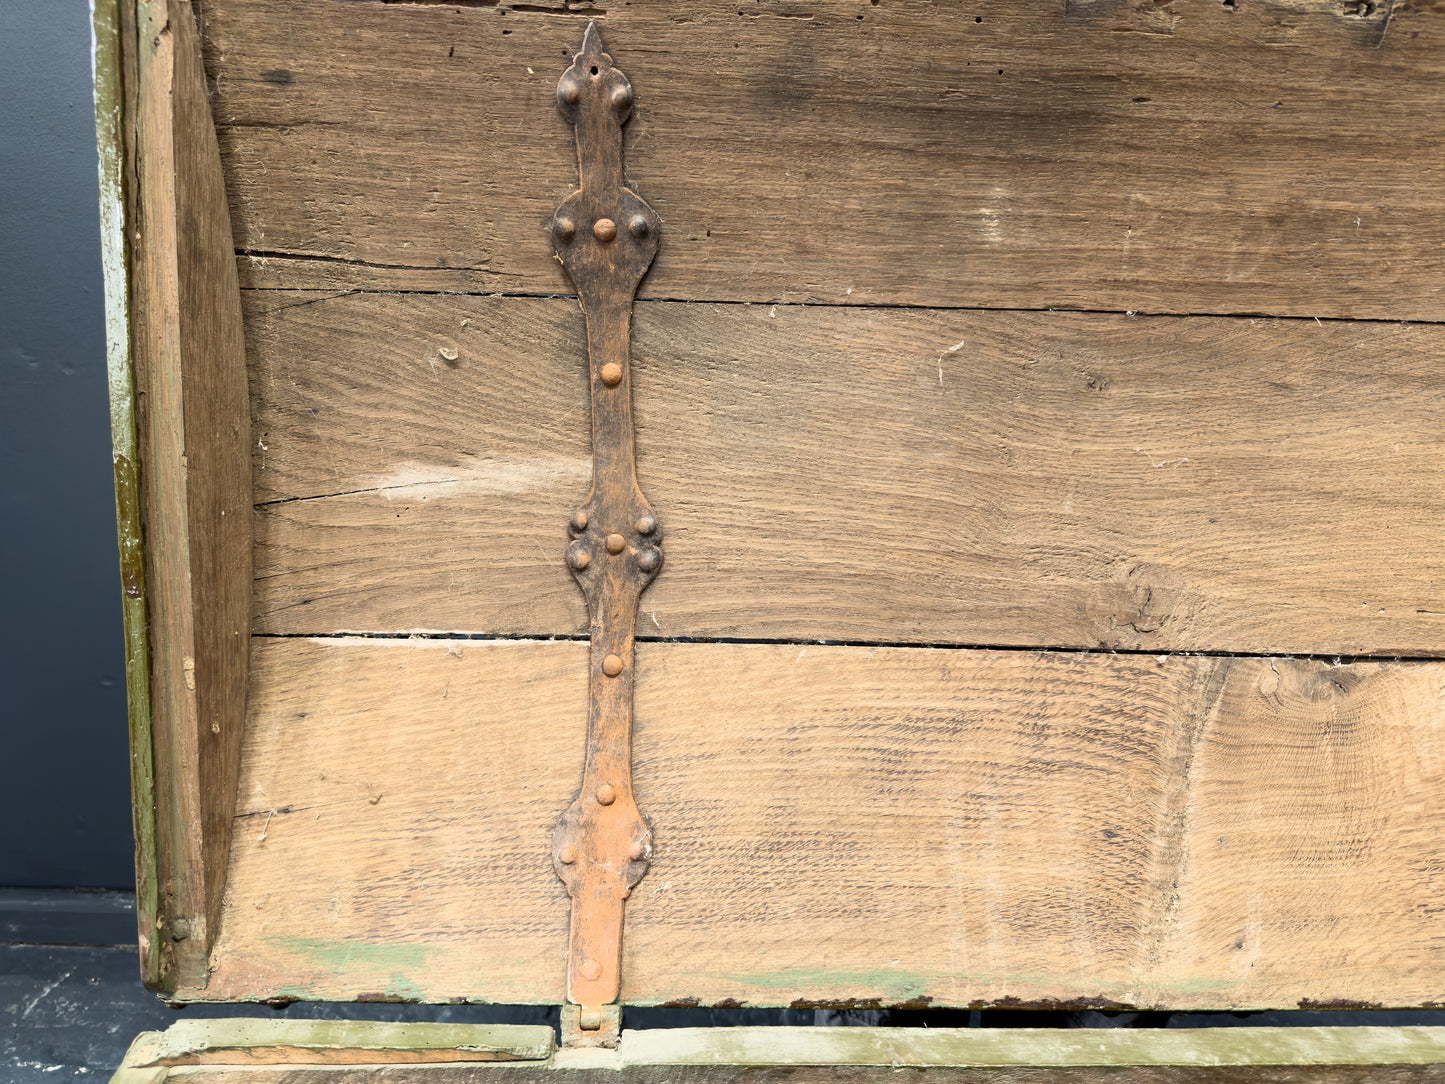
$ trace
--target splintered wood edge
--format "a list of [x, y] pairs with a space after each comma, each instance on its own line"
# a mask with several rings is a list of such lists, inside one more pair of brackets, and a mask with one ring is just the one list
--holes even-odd
[[148, 950], [160, 909], [146, 581], [143, 543], [136, 408], [136, 382], [131, 350], [129, 276], [125, 235], [126, 227], [124, 121], [124, 87], [119, 0], [92, 0], [92, 61], [98, 154], [100, 230], [118, 544], [120, 554], [126, 679], [130, 743], [133, 829], [136, 841], [137, 921], [143, 975], [148, 986], [161, 982], [161, 955]]
[[[545, 1067], [550, 1070], [623, 1070], [653, 1066], [714, 1066], [722, 1068], [831, 1066], [949, 1068], [1227, 1067], [1232, 1066], [1431, 1066], [1445, 1064], [1445, 1027], [1348, 1027], [1169, 1029], [964, 1029], [758, 1027], [624, 1030], [618, 1050], [555, 1050], [550, 1027], [342, 1021], [262, 1021], [234, 1020], [185, 1021], [163, 1032], [139, 1035], [111, 1084], [152, 1084], [168, 1078], [164, 1059], [190, 1055], [189, 1065], [234, 1066], [301, 1064], [286, 1061], [286, 1052], [304, 1049], [325, 1056], [311, 1068], [397, 1063], [397, 1055], [427, 1054], [451, 1064], [476, 1061], [479, 1049], [511, 1057], [513, 1061], [473, 1067], [475, 1073]], [[381, 1049], [392, 1055], [383, 1062], [374, 1058]]]

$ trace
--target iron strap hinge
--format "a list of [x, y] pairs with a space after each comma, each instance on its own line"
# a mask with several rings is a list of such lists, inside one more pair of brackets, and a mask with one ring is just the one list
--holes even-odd
[[573, 1043], [615, 1041], [625, 899], [649, 867], [653, 834], [634, 801], [631, 773], [635, 624], [641, 595], [662, 567], [661, 530], [636, 480], [631, 394], [630, 331], [634, 293], [657, 252], [659, 221], [651, 207], [623, 184], [622, 126], [630, 117], [634, 97], [630, 82], [604, 50], [596, 25], [588, 24], [581, 49], [560, 80], [557, 95], [561, 114], [575, 126], [581, 188], [559, 206], [552, 225], [553, 246], [576, 287], [586, 319], [591, 392], [593, 473], [591, 494], [571, 520], [566, 561], [588, 600], [591, 639], [586, 760], [580, 791], [555, 828], [552, 846], [553, 867], [572, 897], [566, 998], [579, 1008], [564, 1010], [564, 1023], [577, 1020]]

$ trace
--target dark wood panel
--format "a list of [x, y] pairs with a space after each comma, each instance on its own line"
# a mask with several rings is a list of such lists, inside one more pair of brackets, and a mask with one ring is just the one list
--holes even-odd
[[538, 12], [533, 6], [351, 3], [322, 0], [205, 0], [208, 53], [238, 241], [246, 285], [372, 289], [572, 292], [545, 235], [553, 210], [575, 183], [571, 133], [554, 108], [555, 82], [593, 13], [639, 95], [626, 161], [637, 188], [662, 215], [664, 245], [642, 295], [666, 298], [1442, 319], [1445, 267], [1445, 14], [1421, 0], [1342, 4], [1337, 0], [1171, 0], [1035, 0], [999, 8], [909, 0], [605, 5], [605, 13]]
[[[1431, 654], [1445, 649], [1445, 493], [1439, 474], [1445, 415], [1439, 383], [1445, 328], [1332, 322], [642, 303], [635, 338], [639, 471], [667, 535], [667, 566], [644, 598], [641, 634], [1246, 652]], [[585, 496], [590, 467], [583, 325], [574, 301], [366, 295], [333, 299], [249, 292], [258, 556], [254, 629], [268, 633], [456, 631], [517, 636], [585, 632], [585, 605], [562, 562], [567, 518]]]

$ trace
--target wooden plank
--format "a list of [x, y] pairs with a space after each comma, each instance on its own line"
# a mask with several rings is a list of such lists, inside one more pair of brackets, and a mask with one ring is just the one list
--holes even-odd
[[[843, 1081], [853, 1084], [896, 1078], [898, 1068], [907, 1067], [924, 1081], [1004, 1084], [1024, 1080], [1088, 1084], [1136, 1082], [1434, 1080], [1445, 1078], [1445, 1035], [1440, 1028], [1239, 1028], [1204, 1030], [1048, 1029], [950, 1029], [749, 1027], [626, 1031], [617, 1051], [559, 1051], [546, 1062], [491, 1066], [436, 1066], [391, 1067], [390, 1074], [406, 1081], [437, 1082], [462, 1079], [479, 1084], [541, 1080], [578, 1083], [618, 1079], [630, 1084], [668, 1080], [697, 1084], [716, 1081]], [[258, 1071], [238, 1059], [239, 1064], [186, 1073], [184, 1080], [323, 1083], [358, 1079], [353, 1071], [317, 1066]], [[426, 1030], [428, 1025], [349, 1025], [351, 1029]], [[127, 1066], [139, 1065], [145, 1054], [137, 1047], [127, 1059]], [[297, 1021], [272, 1024], [274, 1030], [296, 1029]], [[481, 1027], [452, 1026], [457, 1030], [484, 1031]], [[159, 1044], [166, 1036], [154, 1035], [143, 1037]], [[220, 1021], [221, 1029], [240, 1022]]]
[[319, 1065], [545, 1061], [552, 1056], [556, 1035], [551, 1027], [535, 1025], [477, 1025], [417, 1022], [386, 1023], [356, 1020], [264, 1020], [248, 1019], [184, 1020], [159, 1033], [150, 1033], [128, 1053], [127, 1061], [140, 1068], [153, 1066], [314, 1064]]
[[[1445, 650], [1445, 493], [1436, 467], [1445, 448], [1445, 404], [1438, 387], [1445, 328], [1392, 324], [646, 303], [637, 306], [634, 349], [639, 472], [667, 534], [667, 567], [645, 597], [640, 632], [662, 637], [732, 637], [1209, 651], [1429, 655]], [[255, 631], [269, 633], [440, 631], [529, 636], [586, 633], [584, 602], [563, 565], [564, 525], [587, 491], [589, 461], [584, 332], [576, 304], [563, 300], [368, 295], [318, 300], [306, 294], [248, 292], [258, 542]]]
[[[1445, 845], [1445, 662], [1332, 664], [1305, 660], [820, 646], [639, 644], [635, 761], [638, 801], [657, 832], [654, 865], [629, 902], [622, 999], [627, 1003], [925, 1005], [1209, 1009], [1295, 1008], [1327, 1003], [1416, 1006], [1444, 1001], [1445, 930], [1437, 918]], [[585, 643], [261, 638], [255, 647], [253, 691], [226, 909], [209, 984], [178, 991], [183, 999], [311, 998], [554, 1002], [562, 998], [568, 901], [547, 860], [549, 833], [580, 779], [585, 713]]]
[[[1445, 1080], [1445, 1067], [1436, 1065], [1231, 1067], [1124, 1066], [1120, 1067], [1023, 1068], [949, 1067], [914, 1071], [922, 1084], [1425, 1084]], [[390, 1067], [388, 1084], [644, 1084], [889, 1084], [897, 1079], [897, 1071], [889, 1068], [842, 1066], [746, 1069], [714, 1066], [664, 1067], [637, 1066], [619, 1072], [610, 1066], [550, 1070], [529, 1066], [446, 1066]], [[111, 1084], [302, 1084], [367, 1084], [376, 1079], [376, 1067], [351, 1068], [297, 1067], [269, 1070], [205, 1067], [157, 1076], [116, 1075]]]
[[146, 972], [159, 985], [199, 981], [219, 915], [236, 785], [245, 696], [251, 568], [249, 433], [240, 301], [230, 248], [230, 224], [192, 10], [187, 0], [142, 0], [124, 7], [131, 74], [127, 128], [132, 254], [132, 340], [146, 554], [144, 588], [149, 606], [158, 883], [162, 898], [142, 953], [160, 953], [162, 962]]
[[1429, 4], [1403, 0], [1343, 5], [1337, 0], [1179, 0], [1152, 7], [1122, 0], [1045, 0], [967, 11], [922, 0], [637, 4], [552, 12], [534, 5], [337, 3], [332, 0], [206, 0], [208, 50], [243, 273], [249, 286], [571, 293], [544, 230], [574, 181], [570, 131], [553, 107], [557, 77], [591, 16], [638, 89], [626, 162], [664, 224], [664, 244], [642, 296], [687, 299], [1312, 315], [1440, 320], [1445, 314], [1445, 211], [1435, 194], [1445, 170], [1445, 19]]
[[105, 299], [107, 361], [121, 578], [129, 736], [133, 834], [136, 842], [136, 916], [142, 975], [149, 986], [161, 982], [162, 954], [150, 950], [160, 914], [149, 632], [137, 414], [136, 375], [132, 362], [130, 276], [127, 260], [125, 180], [127, 175], [125, 58], [120, 0], [94, 0], [92, 6], [94, 91], [99, 164], [100, 228]]

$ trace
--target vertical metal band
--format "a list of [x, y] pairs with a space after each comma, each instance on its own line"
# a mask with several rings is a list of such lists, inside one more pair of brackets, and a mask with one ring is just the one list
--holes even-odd
[[566, 560], [587, 599], [591, 624], [590, 695], [586, 760], [581, 790], [553, 832], [553, 865], [572, 897], [567, 996], [577, 1007], [581, 1032], [603, 1032], [604, 1007], [616, 1001], [619, 990], [624, 900], [649, 868], [652, 831], [633, 800], [631, 770], [634, 629], [640, 596], [662, 567], [661, 530], [636, 481], [631, 403], [630, 326], [634, 292], [657, 252], [659, 222], [651, 207], [623, 184], [622, 127], [632, 113], [632, 85], [604, 51], [596, 25], [588, 25], [581, 50], [558, 83], [558, 104], [565, 118], [575, 126], [581, 186], [556, 212], [552, 231], [555, 250], [574, 281], [586, 317], [591, 391], [593, 471], [591, 494], [572, 519]]

